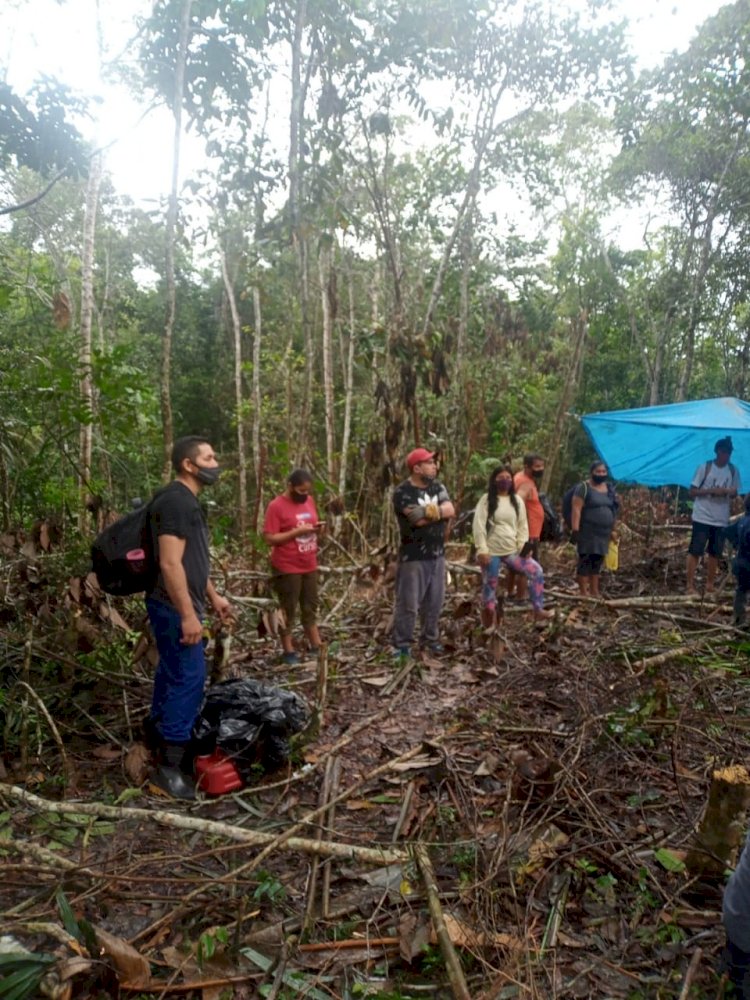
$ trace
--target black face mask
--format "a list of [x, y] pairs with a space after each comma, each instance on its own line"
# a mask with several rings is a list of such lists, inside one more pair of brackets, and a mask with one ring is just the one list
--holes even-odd
[[195, 476], [201, 484], [209, 486], [215, 484], [218, 480], [220, 476], [221, 470], [219, 466], [211, 467], [204, 467], [195, 465], [198, 470]]
[[293, 490], [291, 492], [291, 497], [294, 503], [303, 504], [307, 501], [309, 494], [300, 494]]
[[544, 476], [544, 470], [533, 470], [531, 474], [535, 482], [541, 482]]
[[605, 474], [592, 474], [592, 481], [596, 484], [601, 484], [607, 481], [609, 475]]

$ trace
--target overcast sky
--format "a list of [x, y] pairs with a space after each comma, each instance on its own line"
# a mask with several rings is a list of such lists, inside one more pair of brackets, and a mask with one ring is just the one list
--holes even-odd
[[[97, 24], [101, 22], [105, 59], [115, 57], [133, 37], [136, 16], [151, 9], [148, 0], [0, 0], [0, 75], [23, 94], [39, 74], [52, 75], [81, 93], [101, 96], [95, 140], [99, 145], [118, 140], [107, 155], [107, 165], [118, 191], [129, 194], [138, 202], [159, 197], [170, 189], [171, 118], [164, 108], [151, 111], [142, 121], [143, 110], [123, 87], [103, 86], [99, 72]], [[614, 0], [614, 9], [630, 20], [633, 48], [642, 66], [654, 65], [671, 51], [685, 49], [697, 26], [722, 6], [721, 0]], [[185, 174], [202, 161], [202, 142], [188, 135], [183, 146]], [[585, 7], [586, 0], [577, 0]]]

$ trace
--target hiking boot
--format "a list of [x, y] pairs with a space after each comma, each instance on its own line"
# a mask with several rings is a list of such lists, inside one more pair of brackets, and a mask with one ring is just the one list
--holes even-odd
[[179, 769], [165, 764], [160, 764], [156, 769], [150, 780], [152, 784], [164, 791], [172, 798], [193, 802], [196, 798], [196, 789], [194, 779]]
[[299, 657], [296, 652], [292, 651], [293, 652], [285, 652], [282, 656], [282, 663], [286, 665], [298, 665], [300, 661]]
[[726, 972], [734, 989], [733, 995], [739, 1000], [750, 1000], [750, 953], [744, 951], [727, 939], [726, 944], [720, 956], [719, 972]]
[[439, 641], [431, 641], [423, 644], [421, 648], [430, 654], [437, 656], [443, 655], [446, 651], [444, 645]]
[[399, 663], [409, 659], [411, 655], [411, 651], [410, 647], [405, 645], [406, 646], [393, 647], [392, 655], [394, 660]]
[[196, 788], [192, 775], [183, 769], [187, 763], [186, 744], [180, 743], [163, 743], [163, 762], [158, 765], [150, 780], [157, 787], [164, 791], [173, 798], [189, 801], [196, 800]]

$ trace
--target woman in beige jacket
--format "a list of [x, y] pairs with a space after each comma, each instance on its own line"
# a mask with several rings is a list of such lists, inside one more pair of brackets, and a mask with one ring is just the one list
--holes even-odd
[[493, 627], [496, 621], [497, 601], [496, 593], [500, 568], [503, 563], [514, 572], [523, 575], [529, 582], [529, 591], [534, 617], [539, 620], [551, 617], [552, 613], [544, 610], [544, 577], [541, 565], [527, 555], [530, 549], [526, 507], [515, 495], [512, 470], [506, 464], [495, 468], [490, 475], [487, 493], [481, 497], [476, 507], [473, 524], [473, 533], [478, 562], [482, 569], [482, 622], [485, 627]]

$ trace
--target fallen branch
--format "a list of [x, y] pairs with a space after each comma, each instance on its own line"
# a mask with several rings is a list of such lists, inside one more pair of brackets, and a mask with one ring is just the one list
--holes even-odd
[[640, 675], [647, 669], [652, 667], [659, 666], [684, 656], [695, 656], [700, 647], [694, 645], [690, 646], [682, 646], [674, 648], [663, 653], [646, 658], [636, 662], [637, 669], [633, 670], [634, 675]]
[[[33, 808], [49, 813], [71, 813], [105, 817], [122, 821], [151, 821], [170, 828], [195, 831], [205, 835], [225, 837], [230, 840], [264, 848], [269, 852], [285, 844], [289, 850], [377, 865], [398, 864], [409, 859], [405, 851], [389, 848], [371, 848], [291, 836], [292, 832], [304, 826], [314, 814], [297, 824], [286, 834], [279, 836], [249, 830], [227, 823], [173, 813], [166, 810], [156, 810], [111, 806], [101, 803], [55, 802], [44, 799], [18, 786], [0, 785], [0, 797], [7, 797], [24, 803]], [[412, 752], [417, 753], [422, 748], [418, 747]]]
[[[422, 746], [418, 745], [405, 753], [373, 770], [353, 785], [349, 786], [345, 791], [309, 813], [277, 837], [255, 834], [256, 837], [262, 836], [265, 847], [250, 861], [236, 869], [226, 876], [214, 880], [213, 885], [248, 875], [259, 867], [268, 856], [286, 843], [291, 850], [304, 848], [294, 848], [293, 843], [307, 845], [304, 849], [309, 853], [315, 854], [318, 848], [326, 843], [312, 840], [303, 840], [293, 837], [298, 831], [308, 825], [328, 809], [349, 797], [374, 778], [388, 772], [395, 764], [408, 760], [422, 752]], [[176, 916], [174, 912], [161, 917], [152, 924], [138, 932], [131, 943], [153, 933]], [[408, 859], [408, 853], [392, 850], [382, 854], [380, 860], [372, 863], [382, 864], [401, 863]], [[204, 890], [200, 888], [188, 893], [181, 902], [182, 907], [189, 903]], [[362, 860], [369, 855], [378, 854], [367, 848], [358, 849], [365, 854], [351, 854], [350, 858]], [[342, 856], [330, 853], [326, 856]], [[385, 861], [387, 855], [391, 860]], [[222, 827], [226, 824], [215, 824]]]
[[318, 952], [325, 951], [377, 947], [391, 947], [400, 945], [400, 939], [396, 937], [382, 937], [380, 938], [367, 938], [336, 940], [303, 944], [298, 945], [299, 952]]
[[458, 1000], [472, 1000], [470, 995], [459, 959], [447, 930], [439, 897], [439, 892], [431, 860], [424, 844], [414, 844], [413, 855], [419, 868], [428, 898], [428, 904], [432, 921], [445, 964], [454, 997]]
[[691, 986], [702, 957], [702, 949], [698, 946], [692, 957], [688, 967], [679, 997], [679, 1000], [688, 1000], [691, 990]]
[[413, 657], [408, 657], [405, 662], [396, 673], [395, 672], [383, 687], [380, 692], [381, 697], [388, 696], [394, 692], [400, 685], [406, 687], [411, 674], [415, 667], [419, 666], [419, 661]]
[[[233, 876], [246, 875], [253, 871], [272, 853], [280, 847], [294, 840], [294, 835], [328, 810], [348, 798], [366, 784], [375, 778], [389, 772], [396, 765], [407, 761], [423, 752], [423, 746], [419, 745], [376, 768], [335, 797], [306, 815], [277, 837], [263, 836], [269, 838], [263, 842], [267, 844], [254, 859], [233, 872]], [[368, 848], [356, 848], [365, 853], [359, 857], [354, 854], [350, 855], [354, 859], [364, 860], [368, 855], [372, 855], [373, 863], [382, 864], [402, 863], [408, 859], [407, 853], [393, 849], [389, 852], [384, 850], [379, 860], [375, 862], [374, 857], [378, 852]], [[319, 853], [329, 857], [341, 857], [344, 855], [308, 849], [308, 853]], [[326, 842], [304, 840], [304, 844], [313, 845]], [[385, 860], [387, 854], [392, 860]]]
[[628, 608], [647, 609], [668, 607], [672, 605], [697, 605], [703, 603], [700, 597], [685, 595], [645, 596], [625, 598], [616, 598], [605, 600], [582, 595], [555, 588], [545, 589], [545, 594], [567, 602], [590, 604], [602, 607], [613, 608]]
[[[148, 989], [149, 994], [158, 990], [162, 996], [168, 993], [189, 993], [194, 991], [217, 990], [221, 987], [245, 983], [251, 980], [262, 978], [260, 973], [248, 973], [244, 975], [221, 978], [205, 979], [179, 983], [174, 983], [169, 980], [151, 980]], [[144, 993], [144, 986], [126, 983], [119, 983], [119, 990], [131, 993]]]
[[[327, 919], [339, 920], [354, 913], [365, 914], [381, 903], [383, 895], [382, 888], [369, 886], [345, 894], [337, 899], [329, 908]], [[265, 948], [281, 946], [289, 935], [299, 933], [303, 927], [303, 918], [298, 916], [284, 919], [272, 925], [250, 933], [243, 939], [248, 945], [256, 944]]]
[[[308, 891], [305, 912], [305, 928], [309, 929], [314, 917], [319, 867], [320, 863], [319, 856], [315, 856], [312, 860], [308, 883]], [[332, 795], [336, 793], [331, 791], [334, 772], [339, 759], [333, 757], [328, 760], [319, 795], [319, 805], [327, 807]], [[322, 838], [323, 828], [325, 817], [321, 814], [317, 824], [316, 835], [318, 839]]]
[[460, 574], [464, 574], [478, 576], [482, 575], [480, 566], [457, 562], [449, 561], [446, 564], [448, 569], [453, 572]]

